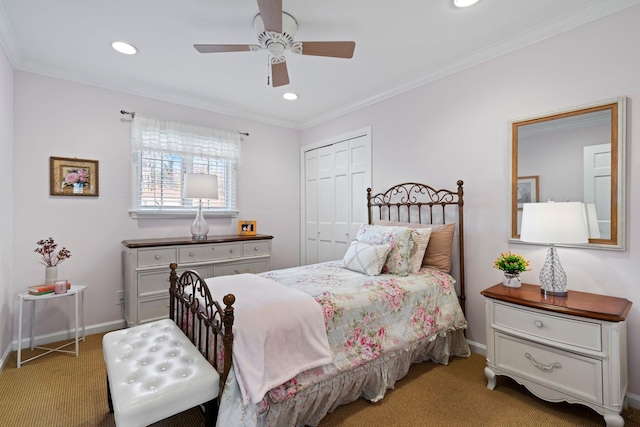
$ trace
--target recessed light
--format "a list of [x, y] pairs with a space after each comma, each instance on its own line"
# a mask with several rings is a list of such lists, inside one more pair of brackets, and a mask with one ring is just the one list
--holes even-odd
[[130, 44], [125, 42], [119, 41], [113, 41], [111, 44], [112, 48], [118, 52], [129, 55], [132, 55], [137, 53], [137, 48]]
[[480, 0], [454, 0], [453, 2], [456, 7], [462, 8], [471, 6], [478, 2]]
[[284, 99], [289, 100], [295, 100], [299, 97], [298, 96], [296, 93], [288, 92], [282, 95]]

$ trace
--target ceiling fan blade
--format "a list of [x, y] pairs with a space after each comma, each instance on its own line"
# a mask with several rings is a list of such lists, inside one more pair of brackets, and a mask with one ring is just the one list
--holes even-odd
[[262, 49], [262, 47], [257, 45], [236, 45], [214, 44], [195, 44], [194, 47], [198, 52], [203, 53], [212, 53], [235, 52], [257, 50]]
[[280, 33], [282, 33], [282, 0], [257, 0], [261, 18], [262, 18], [264, 24], [265, 30]]
[[277, 87], [286, 85], [290, 83], [287, 69], [286, 62], [279, 62], [281, 63], [271, 64], [272, 83], [272, 87]]
[[330, 41], [326, 42], [299, 42], [302, 46], [301, 53], [303, 55], [309, 55], [329, 57], [348, 58], [352, 58], [355, 47], [355, 42], [351, 41], [335, 41], [333, 42]]

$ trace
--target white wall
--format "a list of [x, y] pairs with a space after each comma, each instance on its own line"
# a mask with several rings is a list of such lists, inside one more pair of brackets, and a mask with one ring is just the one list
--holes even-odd
[[640, 227], [637, 220], [640, 207], [638, 172], [640, 168], [640, 150], [634, 149], [634, 136], [640, 133], [640, 112], [633, 105], [640, 96], [640, 58], [637, 54], [637, 42], [640, 38], [640, 7], [637, 6], [518, 51], [303, 131], [301, 144], [305, 145], [355, 129], [372, 125], [373, 153], [373, 190], [378, 191], [400, 182], [415, 181], [453, 190], [457, 179], [465, 180], [465, 240], [466, 260], [468, 339], [485, 344], [484, 304], [480, 291], [501, 281], [501, 272], [492, 268], [494, 259], [508, 248], [530, 260], [534, 271], [523, 274], [524, 282], [539, 283], [537, 276], [545, 258], [546, 248], [528, 245], [508, 244], [509, 202], [509, 121], [625, 95], [629, 97], [627, 157], [627, 251], [559, 248], [558, 252], [569, 278], [569, 289], [624, 297], [635, 303], [628, 316], [630, 393], [640, 394], [640, 341], [636, 339], [640, 330]]
[[[95, 325], [120, 321], [123, 315], [116, 303], [116, 291], [123, 288], [121, 241], [127, 239], [191, 236], [188, 230], [194, 218], [132, 220], [130, 216], [130, 118], [119, 113], [120, 109], [168, 119], [227, 129], [235, 129], [251, 133], [242, 141], [242, 162], [238, 170], [239, 216], [234, 219], [207, 219], [211, 234], [237, 234], [237, 219], [257, 219], [258, 233], [274, 235], [272, 268], [284, 268], [299, 264], [300, 195], [299, 164], [299, 131], [282, 128], [145, 98], [23, 72], [15, 72], [15, 171], [19, 176], [14, 182], [14, 220], [17, 237], [6, 252], [14, 252], [13, 268], [19, 272], [13, 280], [14, 312], [17, 320], [16, 293], [28, 286], [44, 280], [44, 268], [34, 250], [39, 239], [50, 237], [71, 251], [72, 257], [58, 265], [58, 277], [89, 284], [86, 294], [86, 325]], [[49, 197], [49, 156], [74, 157], [99, 160], [99, 197]], [[38, 312], [36, 335], [58, 332], [71, 327], [73, 320], [64, 304], [71, 304], [73, 299], [44, 302]], [[24, 313], [25, 328], [30, 319]]]
[[13, 337], [12, 330], [12, 307], [13, 249], [13, 189], [12, 185], [13, 179], [13, 97], [14, 73], [1, 45], [0, 48], [0, 183], [0, 232], [0, 369], [8, 354]]

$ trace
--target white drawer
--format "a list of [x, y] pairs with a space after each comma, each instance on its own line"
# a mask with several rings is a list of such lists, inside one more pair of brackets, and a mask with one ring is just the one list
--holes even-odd
[[516, 308], [502, 303], [496, 303], [494, 309], [494, 316], [493, 323], [512, 330], [544, 339], [597, 351], [602, 351], [601, 334], [601, 327], [599, 323], [577, 320], [543, 314], [538, 311], [527, 310], [520, 307]]
[[[166, 271], [158, 272], [144, 272], [138, 273], [138, 297], [147, 297], [161, 294], [168, 291], [170, 287], [170, 281], [169, 277], [170, 271], [168, 267]], [[178, 278], [186, 269], [194, 270], [200, 274], [204, 278], [209, 277], [210, 271], [208, 266], [201, 266], [203, 267], [188, 268], [177, 270]]]
[[176, 262], [176, 250], [172, 248], [153, 248], [151, 249], [140, 249], [137, 251], [138, 257], [138, 267], [154, 266], [159, 265], [165, 265], [168, 267], [170, 263]]
[[138, 324], [149, 322], [170, 317], [169, 316], [169, 301], [168, 290], [166, 291], [167, 297], [148, 300], [138, 300]]
[[255, 274], [267, 271], [268, 268], [267, 263], [267, 259], [263, 260], [248, 262], [241, 262], [229, 264], [214, 265], [214, 276], [219, 276], [239, 274], [250, 273]]
[[[602, 361], [594, 359], [525, 341], [505, 334], [495, 333], [495, 358], [494, 365], [499, 368], [507, 370], [509, 373], [555, 389], [585, 400], [599, 404], [603, 404], [602, 381]], [[535, 362], [541, 366], [536, 366]]]
[[242, 256], [242, 247], [241, 243], [231, 243], [229, 244], [201, 245], [195, 245], [187, 247], [183, 247], [179, 248], [179, 264], [217, 260], [221, 259], [238, 258]]
[[242, 244], [243, 257], [248, 257], [264, 255], [270, 255], [270, 241], [255, 241], [253, 242], [246, 242]]

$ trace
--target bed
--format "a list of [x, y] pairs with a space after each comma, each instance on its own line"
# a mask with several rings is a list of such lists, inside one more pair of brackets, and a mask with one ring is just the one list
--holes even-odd
[[[363, 397], [371, 401], [382, 400], [386, 391], [407, 374], [412, 363], [424, 361], [446, 364], [451, 356], [467, 357], [470, 353], [464, 334], [467, 325], [464, 315], [463, 181], [457, 181], [457, 191], [438, 190], [423, 184], [405, 182], [376, 195], [367, 190], [368, 224], [364, 224], [342, 260], [254, 274], [202, 279], [194, 272], [187, 272], [178, 278], [172, 264], [171, 287], [172, 299], [193, 300], [193, 295], [188, 295], [191, 281], [205, 282], [213, 300], [234, 294], [235, 323], [221, 326], [216, 330], [223, 339], [212, 338], [210, 360], [223, 372], [224, 390], [219, 399], [218, 426], [317, 426], [325, 415], [339, 406]], [[233, 364], [228, 350], [220, 344], [233, 342]], [[176, 314], [172, 301], [172, 317], [185, 319], [185, 313]]]

